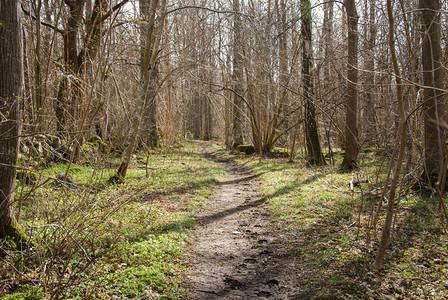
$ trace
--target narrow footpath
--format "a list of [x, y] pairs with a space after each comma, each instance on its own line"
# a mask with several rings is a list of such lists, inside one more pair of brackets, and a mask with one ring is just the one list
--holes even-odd
[[204, 205], [202, 211], [198, 213], [200, 227], [195, 233], [188, 258], [186, 285], [187, 299], [258, 299], [262, 298], [281, 299], [307, 299], [307, 290], [297, 284], [300, 274], [300, 256], [290, 254], [288, 243], [282, 236], [282, 234], [270, 220], [271, 216], [268, 212], [265, 199], [260, 196], [260, 183], [256, 176], [250, 170], [231, 161], [214, 156], [207, 145], [202, 145], [198, 150], [203, 156], [220, 164], [226, 169], [228, 176], [216, 185], [214, 192]]

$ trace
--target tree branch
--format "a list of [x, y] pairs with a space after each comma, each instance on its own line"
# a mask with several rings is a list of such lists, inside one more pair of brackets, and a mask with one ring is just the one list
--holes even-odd
[[96, 25], [104, 21], [109, 17], [116, 11], [126, 4], [130, 0], [124, 0], [122, 1], [113, 7], [104, 15], [95, 22], [95, 26]]
[[[63, 35], [67, 34], [66, 33], [66, 31], [62, 29], [58, 28], [54, 25], [50, 23], [44, 21], [40, 21], [41, 24], [52, 29], [57, 32]], [[21, 8], [24, 14], [30, 17], [34, 20], [37, 20], [36, 16], [32, 15], [29, 11], [27, 11], [24, 7], [22, 3]]]
[[197, 9], [204, 10], [216, 13], [223, 14], [237, 14], [242, 15], [248, 17], [253, 17], [244, 13], [232, 10], [220, 10], [202, 6], [194, 5], [184, 5], [186, 6], [177, 7], [167, 11], [166, 14], [169, 14], [180, 10], [187, 9]]

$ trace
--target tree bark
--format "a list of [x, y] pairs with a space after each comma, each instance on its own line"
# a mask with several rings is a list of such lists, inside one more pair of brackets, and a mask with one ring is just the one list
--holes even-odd
[[242, 95], [243, 83], [243, 69], [242, 62], [243, 58], [242, 53], [242, 24], [241, 17], [238, 13], [240, 10], [240, 5], [239, 0], [233, 0], [233, 10], [237, 13], [234, 13], [233, 34], [233, 80], [234, 84], [233, 105], [233, 146], [235, 149], [238, 145], [242, 145], [244, 142], [243, 138], [242, 123], [242, 100], [240, 95]]
[[204, 98], [204, 130], [203, 139], [207, 141], [212, 139], [212, 122], [211, 105], [210, 100], [206, 95]]
[[346, 111], [345, 134], [345, 153], [341, 168], [345, 170], [351, 170], [357, 167], [357, 158], [359, 150], [358, 141], [357, 114], [357, 95], [358, 73], [358, 16], [356, 8], [355, 0], [345, 0], [344, 2], [347, 14], [348, 31], [347, 38], [348, 43], [347, 48], [347, 88]]
[[[325, 63], [323, 66], [323, 79], [321, 85], [325, 89], [332, 89], [334, 84], [335, 83], [329, 83], [336, 80], [332, 80], [331, 61], [334, 55], [333, 52], [333, 26], [334, 6], [334, 2], [328, 1], [324, 3], [324, 16], [323, 25], [324, 59]], [[334, 164], [334, 160], [331, 140], [331, 132], [334, 121], [333, 119], [336, 111], [335, 109], [331, 114], [323, 114], [322, 117], [324, 123], [325, 131], [325, 136], [327, 143], [328, 151], [328, 155], [330, 164]], [[332, 93], [326, 97], [330, 103], [335, 101], [331, 99], [335, 98]], [[336, 103], [331, 106], [335, 107]]]
[[159, 144], [159, 138], [157, 126], [157, 106], [156, 91], [158, 71], [157, 54], [161, 37], [162, 25], [156, 26], [155, 20], [157, 12], [157, 8], [159, 1], [140, 0], [140, 13], [143, 18], [141, 46], [140, 85], [140, 97], [145, 104], [143, 122], [145, 127], [143, 139], [144, 139], [149, 147], [157, 147]]
[[12, 214], [13, 196], [13, 191], [15, 183], [20, 130], [21, 129], [19, 104], [23, 93], [23, 60], [22, 43], [21, 24], [17, 0], [3, 0], [0, 5], [0, 229], [0, 239], [5, 239], [12, 240], [18, 246], [22, 245], [26, 238], [19, 228], [17, 223]]
[[423, 93], [424, 137], [424, 152], [425, 156], [424, 161], [425, 168], [424, 179], [428, 183], [432, 185], [440, 183], [446, 163], [446, 148], [445, 144], [446, 136], [445, 130], [439, 127], [435, 122], [440, 121], [444, 118], [444, 111], [447, 107], [443, 90], [444, 86], [444, 67], [442, 63], [440, 25], [441, 20], [440, 13], [441, 6], [438, 0], [420, 0], [420, 8], [422, 15], [422, 30], [423, 28], [422, 48], [423, 82], [425, 87]]
[[374, 73], [375, 65], [375, 47], [377, 35], [376, 14], [376, 0], [370, 0], [369, 7], [368, 37], [366, 51], [365, 69], [369, 73], [366, 74], [365, 83], [366, 88], [364, 108], [363, 124], [365, 136], [365, 145], [371, 147], [377, 145], [377, 135], [375, 109], [375, 71]]
[[36, 126], [36, 130], [39, 132], [42, 128], [42, 122], [44, 90], [44, 86], [42, 78], [42, 57], [41, 53], [42, 43], [41, 24], [40, 22], [41, 18], [42, 0], [38, 0], [37, 3], [35, 2], [32, 3], [34, 10], [36, 18], [35, 25], [35, 47], [34, 52], [35, 56], [34, 65], [34, 91], [33, 95], [34, 101], [33, 105], [34, 115], [34, 119], [33, 121]]

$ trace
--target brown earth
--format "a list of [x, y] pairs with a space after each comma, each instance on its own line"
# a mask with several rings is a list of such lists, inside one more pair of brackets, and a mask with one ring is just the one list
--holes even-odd
[[220, 164], [226, 169], [228, 176], [217, 184], [213, 193], [204, 204], [202, 211], [197, 214], [200, 226], [194, 235], [188, 259], [186, 285], [187, 299], [258, 299], [262, 298], [281, 299], [308, 299], [309, 292], [298, 284], [300, 274], [303, 274], [300, 256], [291, 254], [287, 240], [271, 221], [272, 217], [268, 211], [266, 200], [260, 196], [260, 183], [256, 176], [249, 169], [225, 159], [219, 158], [212, 154], [208, 146], [200, 146], [198, 151], [207, 158]]

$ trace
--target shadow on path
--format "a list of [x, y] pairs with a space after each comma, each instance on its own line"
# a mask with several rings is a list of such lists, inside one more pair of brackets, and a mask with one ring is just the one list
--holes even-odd
[[229, 160], [221, 160], [215, 155], [210, 153], [208, 146], [201, 146], [198, 150], [203, 156], [223, 166], [228, 174], [227, 178], [217, 183], [214, 193], [208, 198], [203, 210], [197, 217], [197, 221], [201, 226], [195, 233], [195, 238], [189, 258], [188, 274], [186, 282], [187, 292], [187, 299], [258, 299], [262, 298], [281, 299], [309, 299], [309, 292], [307, 288], [299, 285], [297, 276], [301, 268], [300, 257], [291, 254], [289, 245], [283, 234], [272, 222], [266, 203], [269, 199], [289, 192], [297, 187], [297, 183], [288, 184], [280, 187], [270, 194], [264, 197], [260, 196], [260, 183], [257, 176], [248, 168], [237, 164]]
[[255, 201], [246, 204], [237, 206], [220, 212], [198, 218], [198, 220], [201, 224], [206, 225], [220, 220], [230, 215], [255, 207], [262, 205], [266, 200], [266, 198], [265, 197]]

